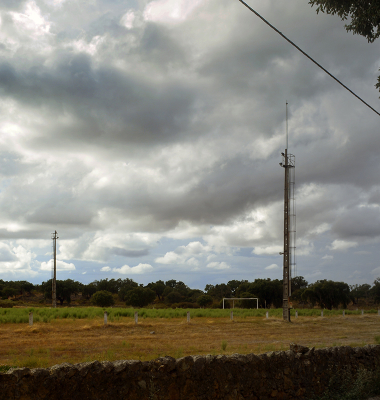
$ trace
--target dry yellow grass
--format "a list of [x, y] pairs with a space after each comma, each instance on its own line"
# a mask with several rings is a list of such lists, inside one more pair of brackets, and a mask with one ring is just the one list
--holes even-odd
[[148, 360], [167, 355], [177, 357], [198, 354], [262, 353], [268, 351], [287, 350], [291, 342], [309, 346], [321, 347], [341, 345], [358, 346], [375, 343], [375, 336], [380, 335], [380, 318], [377, 314], [364, 316], [334, 317], [323, 318], [319, 317], [299, 317], [289, 324], [280, 319], [255, 317], [242, 319], [236, 318], [232, 321], [222, 318], [195, 318], [188, 324], [185, 319], [144, 319], [136, 326], [130, 318], [120, 318], [119, 322], [103, 326], [103, 319], [87, 320], [73, 320], [61, 319], [53, 320], [49, 323], [36, 323], [31, 327], [26, 324], [0, 324], [0, 364], [33, 367], [45, 367], [64, 362], [74, 363], [95, 360], [113, 360], [126, 359]]

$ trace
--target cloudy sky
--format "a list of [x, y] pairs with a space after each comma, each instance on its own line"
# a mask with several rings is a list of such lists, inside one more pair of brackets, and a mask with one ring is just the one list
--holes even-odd
[[[74, 279], [85, 283], [104, 278], [131, 278], [140, 283], [172, 279], [182, 280], [193, 289], [234, 279], [282, 278], [283, 170], [279, 165], [285, 144], [285, 102], [289, 101], [289, 151], [296, 156], [297, 238], [297, 273], [311, 282], [325, 278], [350, 283], [372, 283], [380, 274], [380, 147], [379, 116], [358, 101], [236, 0], [0, 0], [0, 278], [7, 280], [27, 280], [38, 284], [51, 278], [52, 232], [58, 231], [58, 279]], [[379, 93], [375, 88], [380, 61], [379, 41], [369, 45], [365, 38], [347, 33], [338, 17], [315, 13], [306, 0], [248, 0], [248, 4], [374, 107], [380, 111]]]

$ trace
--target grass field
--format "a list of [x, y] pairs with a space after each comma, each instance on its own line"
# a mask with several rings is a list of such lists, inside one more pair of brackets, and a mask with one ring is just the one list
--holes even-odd
[[316, 315], [302, 316], [302, 311], [290, 324], [282, 321], [281, 310], [270, 310], [270, 319], [265, 319], [265, 310], [234, 310], [234, 321], [229, 320], [230, 310], [191, 310], [191, 321], [187, 324], [186, 317], [187, 310], [139, 310], [139, 324], [135, 325], [133, 317], [135, 309], [110, 309], [107, 327], [103, 322], [103, 310], [98, 308], [76, 309], [33, 309], [34, 321], [33, 327], [28, 325], [28, 317], [29, 309], [0, 310], [0, 365], [35, 367], [46, 367], [65, 362], [75, 363], [94, 360], [110, 360], [129, 359], [148, 360], [167, 355], [178, 358], [186, 355], [203, 354], [263, 353], [268, 351], [287, 350], [291, 342], [309, 346], [322, 347], [343, 345], [358, 346], [380, 342], [380, 316], [375, 313], [368, 313], [362, 316], [360, 312], [352, 312], [344, 318], [340, 311], [324, 312], [323, 319], [318, 310], [305, 310], [305, 314], [316, 311]]
[[[55, 319], [92, 319], [101, 318], [106, 310], [111, 322], [118, 321], [123, 317], [132, 318], [136, 310], [131, 308], [112, 308], [104, 309], [97, 307], [53, 308], [38, 308], [29, 307], [25, 308], [8, 308], [0, 309], [0, 324], [9, 323], [28, 323], [29, 319], [29, 313], [33, 311], [33, 318], [34, 322], [42, 322], [49, 323]], [[142, 309], [138, 310], [139, 318], [184, 318], [189, 310], [192, 317], [201, 318], [229, 318], [231, 310], [225, 309], [174, 309], [169, 308], [167, 309]], [[264, 317], [267, 310], [261, 309], [233, 309], [234, 316], [243, 318], [252, 317]], [[302, 309], [297, 311], [299, 316], [321, 316], [321, 310], [317, 309]], [[342, 315], [342, 310], [324, 310], [323, 312], [325, 317]], [[270, 316], [280, 318], [282, 314], [282, 309], [272, 309], [268, 311]], [[345, 315], [361, 315], [361, 310], [345, 310]], [[378, 310], [364, 310], [364, 314], [377, 314]], [[295, 317], [295, 310], [292, 310], [291, 315]]]

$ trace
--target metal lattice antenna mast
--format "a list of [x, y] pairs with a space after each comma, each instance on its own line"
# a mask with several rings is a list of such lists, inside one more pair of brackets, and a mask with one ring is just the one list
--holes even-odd
[[54, 254], [53, 261], [53, 268], [52, 287], [52, 307], [55, 308], [56, 308], [56, 240], [58, 239], [57, 232], [56, 230], [52, 235], [53, 245], [53, 250]]
[[294, 156], [288, 153], [288, 104], [286, 101], [286, 145], [285, 152], [281, 153], [283, 157], [283, 162], [279, 164], [284, 168], [285, 172], [284, 193], [284, 249], [282, 254], [283, 256], [283, 319], [290, 322], [290, 300], [289, 300], [291, 293], [291, 238], [291, 202], [294, 196], [294, 183], [291, 177], [290, 170], [295, 168]]

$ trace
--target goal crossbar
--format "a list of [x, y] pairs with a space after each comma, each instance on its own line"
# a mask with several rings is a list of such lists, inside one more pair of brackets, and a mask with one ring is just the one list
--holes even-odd
[[257, 310], [258, 308], [258, 298], [223, 298], [223, 309], [225, 309], [224, 302], [226, 300], [232, 300], [233, 302], [233, 309], [234, 307], [234, 301], [237, 300], [257, 300]]

